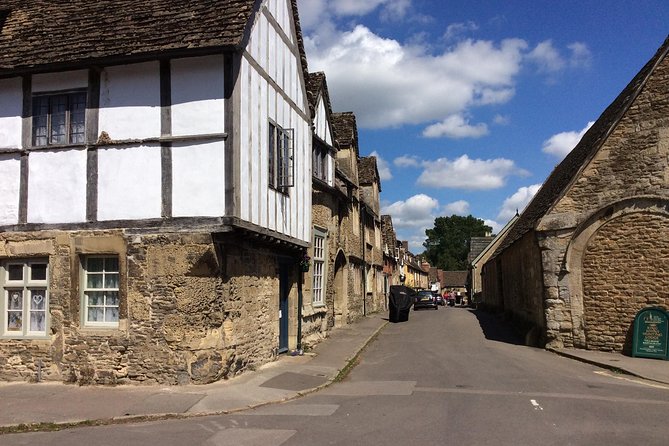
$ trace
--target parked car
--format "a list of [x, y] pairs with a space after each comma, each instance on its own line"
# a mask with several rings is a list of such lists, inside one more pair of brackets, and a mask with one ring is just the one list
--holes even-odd
[[436, 298], [430, 290], [420, 290], [416, 292], [414, 300], [414, 310], [421, 308], [434, 308], [436, 311], [438, 308], [438, 304]]
[[437, 292], [434, 292], [433, 290], [433, 294], [435, 297], [438, 305], [443, 306], [445, 305], [445, 301], [443, 297]]

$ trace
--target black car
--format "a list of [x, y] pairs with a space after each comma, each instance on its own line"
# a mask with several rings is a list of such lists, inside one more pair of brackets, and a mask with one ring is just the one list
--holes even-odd
[[421, 308], [434, 308], [436, 311], [438, 308], [438, 304], [437, 300], [432, 291], [428, 290], [420, 290], [415, 293], [414, 299], [414, 310]]

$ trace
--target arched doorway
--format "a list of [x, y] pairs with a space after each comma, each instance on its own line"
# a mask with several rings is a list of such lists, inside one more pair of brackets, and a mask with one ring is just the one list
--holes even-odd
[[347, 306], [348, 284], [347, 269], [346, 267], [348, 262], [342, 250], [338, 251], [335, 261], [335, 269], [334, 284], [335, 288], [332, 320], [332, 324], [337, 328], [346, 325], [346, 320], [348, 311]]

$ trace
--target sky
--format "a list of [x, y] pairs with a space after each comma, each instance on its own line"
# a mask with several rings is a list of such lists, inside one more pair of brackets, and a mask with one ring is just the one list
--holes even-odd
[[426, 229], [433, 227], [435, 217], [457, 215], [479, 217], [497, 233], [517, 211], [522, 211], [557, 164], [576, 145], [585, 132], [660, 47], [669, 34], [669, 1], [647, 0], [297, 0], [309, 72], [325, 71], [333, 112], [353, 111], [357, 118], [360, 156], [376, 155], [381, 179], [381, 214], [390, 214], [399, 240], [408, 240], [412, 253], [422, 253]]

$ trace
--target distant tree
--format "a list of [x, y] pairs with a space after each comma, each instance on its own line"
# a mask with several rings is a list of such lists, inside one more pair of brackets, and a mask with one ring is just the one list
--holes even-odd
[[467, 256], [469, 252], [470, 237], [478, 237], [485, 236], [493, 230], [490, 226], [485, 225], [484, 221], [470, 215], [466, 217], [454, 215], [449, 217], [439, 217], [435, 219], [434, 228], [425, 230], [427, 238], [423, 245], [426, 249], [425, 254], [431, 265], [448, 271], [467, 270]]

